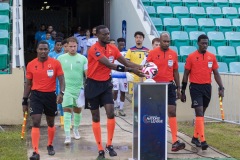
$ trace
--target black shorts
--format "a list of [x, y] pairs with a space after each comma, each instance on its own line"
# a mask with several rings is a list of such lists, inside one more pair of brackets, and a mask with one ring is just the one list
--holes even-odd
[[55, 116], [57, 115], [57, 111], [56, 96], [55, 92], [42, 92], [34, 90], [31, 91], [30, 100], [30, 115], [38, 114], [42, 114], [43, 113], [48, 116]]
[[175, 83], [171, 82], [168, 86], [168, 105], [172, 105], [176, 106], [176, 91], [177, 87], [176, 87]]
[[85, 109], [89, 109], [94, 110], [98, 109], [106, 104], [114, 104], [113, 99], [112, 91], [113, 87], [113, 85], [110, 79], [106, 81], [98, 81], [91, 79], [88, 78], [86, 81], [85, 86], [85, 95], [86, 101], [85, 99], [86, 104], [85, 105]]
[[192, 108], [199, 107], [199, 106], [208, 107], [208, 106], [210, 102], [212, 89], [211, 84], [199, 84], [191, 83], [189, 86], [190, 94], [192, 102]]

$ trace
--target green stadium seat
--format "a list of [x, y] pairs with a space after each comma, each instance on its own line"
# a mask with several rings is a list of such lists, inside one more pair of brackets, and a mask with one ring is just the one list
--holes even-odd
[[229, 32], [233, 31], [234, 28], [233, 27], [231, 24], [231, 20], [227, 18], [217, 18], [216, 20], [215, 18], [215, 23], [218, 28], [219, 31], [224, 32]]
[[222, 13], [223, 13], [225, 18], [234, 19], [235, 18], [239, 18], [239, 16], [236, 8], [234, 7], [223, 7], [222, 9]]
[[160, 18], [156, 18], [155, 17], [151, 18], [152, 21], [158, 31], [159, 31], [163, 30], [163, 26], [162, 21]]
[[185, 67], [185, 63], [181, 62], [178, 62], [178, 69], [179, 73], [184, 73]]
[[196, 19], [194, 18], [181, 18], [181, 23], [183, 30], [188, 32], [193, 31], [197, 31], [198, 29], [198, 24]]
[[198, 0], [199, 4], [199, 6], [204, 7], [204, 8], [214, 6], [213, 0]]
[[188, 38], [188, 33], [184, 31], [173, 31], [172, 33], [171, 31], [172, 42], [173, 42], [172, 44], [179, 48], [181, 46], [188, 46], [190, 45], [189, 36]]
[[195, 19], [202, 18], [207, 18], [207, 15], [204, 8], [202, 7], [190, 7], [190, 12], [192, 16], [192, 18], [197, 18]]
[[229, 0], [229, 4], [233, 7], [238, 8], [240, 7], [240, 1], [238, 0]]
[[157, 7], [160, 6], [167, 6], [167, 2], [164, 0], [152, 0], [152, 4], [155, 8], [157, 11]]
[[216, 27], [213, 19], [211, 18], [199, 18], [198, 20], [198, 24], [201, 31], [207, 32], [212, 31], [216, 31]]
[[8, 3], [0, 3], [0, 15], [8, 15], [9, 17], [9, 12], [10, 8]]
[[158, 31], [159, 35], [161, 35], [163, 33], [168, 33], [169, 35], [171, 34], [167, 31]]
[[176, 52], [178, 55], [179, 53], [178, 52], [178, 48], [175, 46], [169, 46], [169, 48], [170, 48]]
[[192, 7], [195, 7], [199, 5], [197, 0], [182, 0], [182, 2], [185, 4], [183, 5], [189, 8]]
[[191, 42], [191, 45], [198, 47], [197, 42], [198, 37], [203, 34], [205, 34], [205, 32], [201, 31], [193, 31], [189, 32], [189, 38]]
[[181, 0], [166, 0], [166, 1], [170, 7], [171, 5], [172, 9], [174, 6], [183, 6], [183, 4]]
[[240, 19], [238, 18], [234, 19], [232, 19], [232, 25], [234, 26], [235, 30], [236, 31], [240, 31]]
[[223, 7], [229, 7], [229, 4], [228, 0], [214, 0], [215, 5], [222, 8]]
[[219, 65], [218, 72], [221, 73], [225, 73], [229, 72], [227, 63], [223, 62], [218, 62], [218, 67]]
[[3, 44], [8, 45], [9, 43], [9, 34], [8, 30], [0, 30], [0, 44]]
[[168, 18], [173, 17], [173, 12], [171, 7], [167, 6], [158, 6], [157, 9], [157, 13], [162, 20], [165, 18]]
[[180, 46], [180, 52], [179, 53], [181, 54], [179, 54], [182, 58], [182, 62], [185, 62], [189, 54], [190, 54], [197, 50], [198, 49], [194, 46]]
[[9, 24], [9, 16], [5, 15], [0, 15], [0, 24]]
[[173, 12], [176, 18], [189, 18], [190, 16], [188, 8], [183, 6], [175, 6], [177, 7], [173, 7]]
[[213, 46], [217, 47], [220, 46], [226, 46], [227, 43], [226, 42], [223, 32], [210, 31], [212, 32], [208, 32], [207, 35], [210, 41], [210, 45]]
[[235, 47], [240, 46], [240, 32], [225, 32], [225, 37], [228, 42], [229, 47], [230, 46], [234, 46]]
[[150, 17], [157, 17], [157, 15], [154, 7], [152, 6], [145, 6], [145, 8]]
[[237, 62], [239, 58], [238, 57], [235, 52], [235, 51], [234, 47], [230, 46], [219, 46], [218, 49], [218, 55], [221, 56], [221, 61], [226, 63], [229, 64], [231, 62]]
[[236, 49], [237, 56], [238, 54], [240, 57], [240, 46], [237, 46]]
[[240, 73], [240, 62], [233, 62], [229, 63], [229, 72], [234, 73]]
[[213, 54], [216, 55], [217, 55], [217, 52], [215, 47], [213, 46], [208, 46], [207, 51], [208, 51]]
[[8, 66], [8, 46], [6, 45], [0, 45], [0, 70], [6, 69]]
[[219, 18], [223, 18], [223, 15], [220, 7], [207, 7], [206, 9], [206, 13], [207, 13], [209, 18], [213, 18], [214, 19]]
[[149, 0], [141, 0], [144, 5], [146, 6], [150, 6], [151, 5], [151, 1]]
[[176, 31], [180, 31], [181, 30], [181, 26], [178, 18], [164, 18], [163, 21], [164, 26], [165, 30], [169, 32]]

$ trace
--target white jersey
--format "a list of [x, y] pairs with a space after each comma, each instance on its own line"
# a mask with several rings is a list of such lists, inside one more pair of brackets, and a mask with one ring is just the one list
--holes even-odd
[[86, 37], [82, 39], [81, 44], [81, 50], [83, 50], [83, 55], [86, 56], [87, 56], [87, 46], [88, 48], [87, 44], [88, 40], [86, 38]]
[[[112, 78], [126, 78], [126, 72], [121, 72], [114, 70], [112, 70]], [[124, 65], [122, 64], [116, 60], [115, 59], [114, 64], [119, 65]], [[125, 51], [124, 52], [120, 52], [124, 58], [126, 53]]]
[[82, 39], [86, 37], [84, 36], [79, 35], [77, 36], [76, 37], [76, 38], [78, 42], [77, 52], [80, 53], [81, 51], [81, 47]]
[[95, 44], [98, 40], [98, 38], [97, 37], [93, 37], [89, 39], [88, 38], [87, 45], [89, 47], [90, 47]]

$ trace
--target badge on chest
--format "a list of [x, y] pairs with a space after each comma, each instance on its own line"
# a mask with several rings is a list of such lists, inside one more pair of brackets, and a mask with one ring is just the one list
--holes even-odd
[[54, 70], [49, 69], [48, 71], [47, 69], [47, 74], [49, 78], [53, 78], [52, 77], [54, 74]]
[[168, 60], [168, 66], [171, 67], [173, 66], [173, 60]]

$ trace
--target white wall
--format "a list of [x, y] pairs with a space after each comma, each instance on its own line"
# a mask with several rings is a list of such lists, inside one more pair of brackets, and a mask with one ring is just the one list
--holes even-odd
[[122, 37], [122, 21], [126, 19], [127, 25], [127, 43], [126, 47], [129, 48], [136, 45], [135, 44], [134, 37], [134, 33], [137, 31], [142, 31], [145, 35], [145, 39], [143, 45], [148, 48], [151, 49], [151, 41], [154, 37], [150, 35], [150, 28], [147, 22], [143, 20], [143, 14], [141, 10], [137, 8], [137, 0], [111, 0], [110, 3], [110, 28], [111, 38], [115, 39], [115, 40], [120, 37]]

